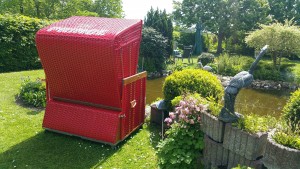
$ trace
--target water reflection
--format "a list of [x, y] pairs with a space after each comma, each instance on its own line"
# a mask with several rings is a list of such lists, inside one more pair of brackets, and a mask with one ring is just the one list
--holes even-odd
[[[246, 114], [253, 113], [261, 115], [271, 115], [277, 117], [279, 117], [282, 112], [282, 109], [286, 103], [287, 100], [290, 94], [290, 91], [284, 90], [269, 90], [247, 89], [242, 89], [238, 95], [236, 101], [236, 111], [242, 114]], [[159, 97], [163, 98], [162, 88], [165, 78], [158, 78], [160, 79], [148, 80], [147, 81], [147, 91], [146, 89], [147, 104], [149, 104], [154, 101], [157, 97]]]
[[147, 80], [146, 89], [146, 104], [149, 104], [153, 102], [158, 97], [163, 98], [163, 96], [162, 89], [165, 78], [165, 77], [161, 78], [160, 78], [152, 80]]

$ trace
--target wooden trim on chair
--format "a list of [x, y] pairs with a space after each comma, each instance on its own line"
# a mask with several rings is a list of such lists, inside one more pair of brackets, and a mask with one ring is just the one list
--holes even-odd
[[139, 73], [132, 76], [127, 77], [123, 79], [123, 85], [126, 85], [138, 80], [143, 78], [147, 77], [147, 72], [145, 71], [140, 73]]
[[59, 101], [65, 102], [78, 104], [88, 106], [99, 108], [107, 109], [115, 111], [121, 111], [122, 109], [120, 108], [108, 106], [104, 105], [98, 104], [87, 102], [75, 100], [63, 98], [58, 97], [54, 97], [53, 99]]

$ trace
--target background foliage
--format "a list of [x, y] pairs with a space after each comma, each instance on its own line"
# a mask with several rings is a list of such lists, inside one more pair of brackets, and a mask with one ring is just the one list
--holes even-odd
[[38, 30], [43, 27], [50, 24], [51, 21], [32, 18], [20, 15], [13, 15], [5, 14], [0, 16], [0, 60], [0, 72], [25, 70], [41, 68], [41, 64], [38, 60], [38, 56], [35, 43], [35, 35]]
[[61, 19], [76, 15], [92, 16], [113, 17], [122, 17], [123, 13], [122, 6], [122, 0], [0, 0], [0, 13], [7, 13], [7, 12], [15, 14], [20, 14], [32, 17], [44, 18], [53, 19]]
[[165, 69], [166, 63], [165, 64], [167, 49], [167, 39], [154, 29], [150, 27], [144, 27], [142, 33], [142, 40], [140, 50], [139, 68], [143, 70], [145, 70], [149, 72], [154, 72], [156, 71], [160, 72]]
[[292, 55], [290, 54], [295, 54], [300, 53], [300, 28], [294, 25], [292, 21], [290, 21], [286, 20], [284, 24], [280, 23], [274, 23], [270, 25], [261, 25], [261, 29], [258, 29], [250, 33], [246, 38], [246, 43], [251, 47], [253, 47], [258, 50], [263, 46], [267, 44], [268, 45], [269, 45], [267, 53], [268, 51], [271, 55], [273, 60], [274, 67], [280, 68], [281, 60], [282, 57], [288, 57]]
[[154, 10], [151, 6], [150, 12], [149, 10], [144, 20], [144, 26], [153, 28], [157, 31], [161, 33], [167, 40], [167, 52], [166, 54], [168, 58], [173, 52], [173, 26], [171, 17], [167, 15], [166, 10], [162, 11], [158, 9]]

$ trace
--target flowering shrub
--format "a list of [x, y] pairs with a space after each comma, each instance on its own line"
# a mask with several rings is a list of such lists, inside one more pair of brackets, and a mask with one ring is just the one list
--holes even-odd
[[204, 145], [203, 136], [205, 135], [201, 132], [200, 127], [201, 118], [200, 117], [202, 112], [208, 111], [208, 105], [201, 104], [199, 100], [193, 97], [184, 97], [179, 103], [178, 107], [175, 108], [175, 112], [170, 112], [170, 118], [165, 119], [165, 121], [171, 128], [166, 132], [167, 138], [159, 142], [158, 147], [158, 152], [159, 162], [160, 168], [187, 168], [188, 165], [190, 169], [191, 168], [197, 168], [197, 160], [201, 154], [201, 150], [203, 149]]
[[170, 112], [169, 115], [170, 117], [165, 119], [165, 121], [168, 125], [169, 126], [174, 122], [176, 121], [177, 122], [182, 126], [180, 127], [186, 127], [186, 125], [191, 124], [191, 125], [196, 124], [200, 124], [201, 118], [200, 120], [201, 112], [206, 112], [208, 109], [208, 105], [199, 104], [197, 99], [193, 98], [189, 97], [191, 98], [184, 98], [184, 100], [181, 100], [179, 103], [178, 107], [175, 108], [175, 112]]

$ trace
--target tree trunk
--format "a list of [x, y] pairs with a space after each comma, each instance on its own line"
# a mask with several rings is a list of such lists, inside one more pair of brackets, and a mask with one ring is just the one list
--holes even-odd
[[36, 13], [37, 17], [40, 18], [40, 4], [39, 0], [35, 0], [34, 3], [35, 3]]
[[24, 13], [24, 9], [23, 0], [21, 0], [19, 1], [20, 13], [23, 14]]
[[277, 66], [277, 53], [276, 52], [272, 52], [271, 55], [272, 55], [273, 65], [275, 69]]
[[217, 54], [223, 53], [222, 52], [223, 48], [222, 50], [222, 44], [224, 36], [224, 34], [222, 31], [221, 32], [219, 28], [218, 39]]

